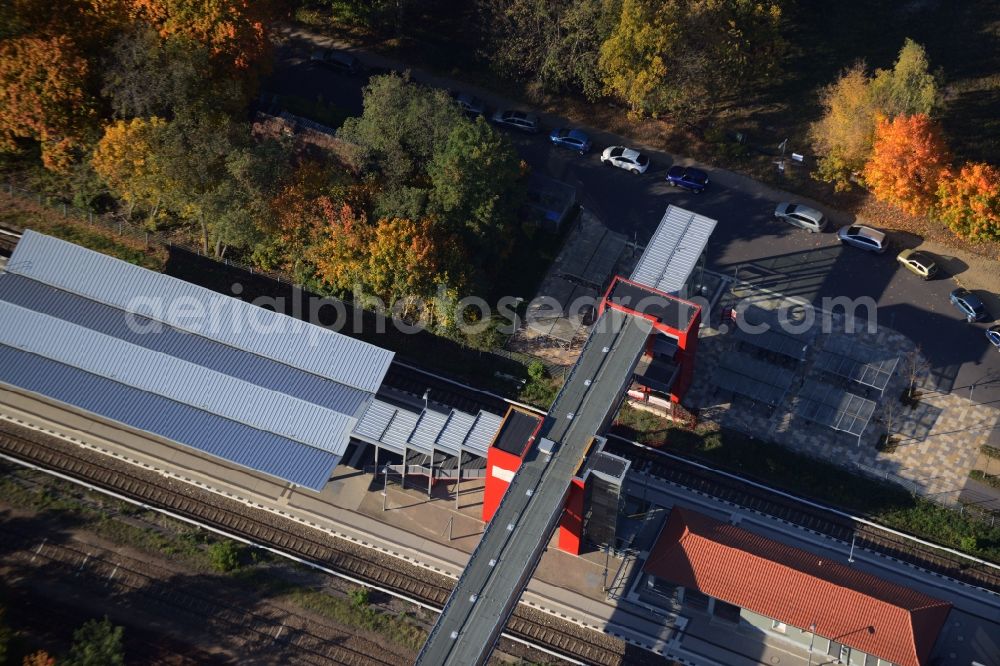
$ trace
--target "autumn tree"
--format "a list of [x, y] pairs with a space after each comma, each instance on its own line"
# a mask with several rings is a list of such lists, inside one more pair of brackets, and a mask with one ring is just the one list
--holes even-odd
[[398, 299], [431, 296], [435, 284], [447, 281], [447, 276], [441, 273], [437, 261], [431, 223], [426, 220], [415, 221], [398, 218], [378, 221], [373, 230], [367, 250], [367, 263], [365, 274], [367, 286], [388, 305], [395, 305]]
[[130, 218], [137, 206], [144, 209], [149, 223], [154, 223], [161, 213], [165, 177], [156, 156], [160, 153], [167, 125], [163, 118], [154, 117], [146, 119], [138, 118], [127, 121], [118, 121], [106, 127], [103, 135], [96, 145], [91, 161], [94, 170], [104, 181], [112, 192], [128, 205], [127, 214]]
[[602, 44], [598, 61], [605, 92], [619, 98], [635, 113], [653, 114], [667, 107], [667, 82], [669, 51], [678, 39], [679, 26], [671, 23], [665, 13], [649, 0], [623, 0], [619, 20], [607, 40]]
[[927, 213], [933, 204], [940, 176], [947, 163], [946, 149], [936, 127], [925, 114], [917, 114], [910, 116], [898, 116], [891, 120], [881, 117], [877, 121], [872, 155], [864, 167], [864, 182], [877, 198], [897, 206], [910, 214], [917, 215]]
[[866, 65], [860, 60], [844, 71], [836, 81], [820, 90], [819, 98], [823, 110], [820, 119], [810, 126], [809, 134], [814, 151], [819, 155], [816, 178], [833, 183], [838, 191], [851, 187], [852, 176], [860, 173], [871, 155], [875, 133], [877, 116], [881, 115], [890, 120], [899, 115], [930, 114], [940, 100], [936, 80], [929, 72], [929, 65], [923, 47], [907, 38], [891, 70], [878, 69], [873, 76], [869, 76]]
[[969, 163], [962, 166], [957, 174], [947, 171], [942, 175], [938, 189], [938, 213], [941, 220], [954, 232], [960, 236], [976, 241], [1000, 241], [1000, 170], [990, 164], [982, 163]]
[[307, 250], [306, 256], [315, 267], [317, 276], [331, 289], [343, 295], [357, 291], [366, 284], [365, 274], [371, 237], [371, 228], [363, 211], [357, 211], [346, 203], [338, 204], [328, 197], [322, 197], [316, 201], [317, 211], [321, 218], [317, 234], [317, 242]]
[[268, 51], [267, 24], [275, 15], [276, 4], [268, 0], [132, 0], [136, 16], [148, 22], [165, 38], [177, 36], [187, 37], [207, 47], [213, 56], [220, 59], [238, 71], [244, 71], [263, 62]]
[[599, 65], [606, 92], [624, 101], [633, 113], [655, 115], [668, 111], [683, 112], [712, 106], [722, 98], [772, 74], [785, 45], [780, 32], [781, 5], [775, 0], [753, 2], [749, 0], [703, 0], [692, 2], [677, 0], [623, 0], [619, 19], [600, 49]]
[[22, 662], [22, 666], [55, 666], [56, 662], [54, 658], [49, 655], [46, 651], [42, 650], [37, 651], [25, 656]]
[[837, 190], [848, 189], [853, 174], [860, 173], [871, 154], [875, 130], [877, 108], [864, 63], [859, 61], [843, 73], [837, 81], [823, 89], [820, 94], [820, 101], [823, 111], [820, 119], [811, 125], [809, 132], [813, 148], [819, 155], [817, 175], [820, 179], [834, 183]]
[[87, 91], [88, 65], [68, 36], [58, 36], [49, 38], [19, 37], [0, 41], [0, 150], [9, 151], [17, 150], [20, 138], [36, 141], [40, 144], [43, 162], [48, 169], [66, 172], [84, 148], [93, 130], [96, 117], [94, 101]]

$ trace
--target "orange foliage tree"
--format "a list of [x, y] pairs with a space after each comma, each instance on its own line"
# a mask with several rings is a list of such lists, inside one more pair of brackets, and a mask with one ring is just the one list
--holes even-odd
[[22, 662], [22, 666], [55, 666], [55, 659], [50, 656], [45, 650], [40, 650], [24, 657]]
[[16, 150], [18, 139], [32, 139], [41, 144], [43, 162], [47, 168], [59, 171], [68, 169], [84, 144], [96, 118], [93, 101], [86, 91], [88, 65], [78, 52], [73, 41], [64, 35], [46, 38], [19, 37], [0, 41], [0, 150]]
[[942, 176], [938, 190], [938, 209], [940, 218], [955, 234], [977, 241], [989, 240], [1000, 241], [1000, 170], [990, 164], [982, 163], [970, 163], [962, 166], [957, 175], [948, 171]]
[[274, 16], [274, 4], [267, 0], [133, 0], [136, 14], [150, 22], [159, 32], [162, 37], [181, 36], [190, 38], [208, 47], [213, 55], [218, 56], [238, 70], [245, 70], [255, 63], [261, 62], [268, 46], [266, 31], [267, 22]]
[[864, 176], [866, 184], [878, 199], [894, 205], [911, 214], [917, 215], [927, 213], [933, 205], [940, 176], [947, 163], [946, 149], [937, 128], [925, 113], [907, 116], [901, 115], [889, 120], [881, 116], [877, 122], [872, 156], [865, 165]]

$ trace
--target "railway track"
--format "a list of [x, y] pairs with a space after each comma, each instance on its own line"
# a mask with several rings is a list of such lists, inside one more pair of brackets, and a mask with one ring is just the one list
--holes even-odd
[[294, 657], [295, 663], [323, 665], [332, 663], [350, 666], [382, 665], [397, 666], [406, 662], [405, 658], [385, 652], [380, 646], [362, 638], [346, 637], [340, 628], [322, 624], [268, 603], [257, 603], [252, 611], [228, 601], [198, 593], [201, 582], [176, 582], [177, 574], [140, 560], [77, 541], [39, 542], [37, 535], [14, 529], [8, 524], [0, 523], [6, 555], [1, 562], [8, 566], [36, 569], [43, 568], [49, 578], [74, 579], [94, 594], [112, 599], [128, 608], [140, 600], [144, 611], [152, 606], [167, 610], [173, 618], [178, 613], [194, 618], [215, 634], [223, 636], [247, 654], [273, 653], [284, 661]]
[[[103, 464], [73, 455], [71, 445], [39, 433], [33, 433], [28, 437], [0, 431], [0, 450], [8, 455], [129, 497], [153, 508], [162, 509], [215, 527], [253, 542], [269, 546], [302, 559], [349, 575], [370, 585], [394, 590], [437, 609], [442, 608], [455, 583], [447, 579], [434, 583], [372, 560], [363, 558], [337, 545], [334, 538], [324, 538], [318, 532], [315, 538], [310, 538], [239, 510], [227, 508], [218, 504], [232, 501], [219, 497], [211, 504], [172, 490], [141, 476], [142, 469], [131, 474], [110, 463]], [[633, 653], [632, 649], [619, 646], [618, 651], [601, 644], [609, 638], [602, 634], [567, 624], [565, 629], [559, 629], [557, 620], [543, 622], [530, 617], [531, 609], [518, 608], [508, 625], [509, 634], [530, 644], [539, 644], [578, 662], [603, 665], [623, 663], [623, 650]], [[663, 659], [646, 652], [652, 663], [663, 663]], [[276, 520], [261, 510], [262, 516]]]
[[636, 446], [624, 439], [612, 436], [608, 440], [607, 451], [630, 459], [636, 469], [643, 468], [655, 476], [702, 494], [771, 516], [864, 549], [965, 584], [1000, 593], [1000, 570], [980, 564], [972, 560], [928, 546], [859, 521], [811, 506], [788, 497], [753, 486], [672, 457], [667, 458], [655, 452]]

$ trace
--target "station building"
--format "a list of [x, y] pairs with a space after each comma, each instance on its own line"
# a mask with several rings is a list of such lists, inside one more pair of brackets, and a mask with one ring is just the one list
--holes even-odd
[[676, 612], [701, 613], [732, 626], [773, 635], [807, 649], [815, 658], [814, 663], [834, 662], [856, 666], [920, 666], [928, 663], [937, 638], [950, 612], [951, 604], [812, 553], [770, 539], [733, 524], [719, 521], [692, 510], [674, 507], [645, 563], [640, 595]]

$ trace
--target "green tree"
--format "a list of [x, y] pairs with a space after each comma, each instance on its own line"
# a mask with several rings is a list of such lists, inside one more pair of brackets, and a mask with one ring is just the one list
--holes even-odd
[[72, 645], [64, 663], [68, 666], [124, 666], [123, 627], [113, 625], [106, 616], [103, 620], [89, 620], [74, 632]]
[[931, 114], [939, 102], [938, 86], [934, 76], [929, 73], [929, 65], [924, 48], [907, 37], [891, 70], [877, 70], [871, 84], [875, 104], [882, 113], [891, 119], [899, 115]]
[[431, 213], [440, 217], [451, 231], [460, 235], [477, 257], [502, 259], [510, 250], [511, 228], [519, 201], [520, 161], [507, 139], [496, 132], [480, 117], [475, 123], [462, 122], [456, 125], [434, 155], [426, 171], [432, 187], [429, 204]]
[[397, 75], [373, 77], [363, 93], [363, 112], [361, 116], [347, 119], [337, 135], [359, 146], [385, 180], [389, 189], [411, 184], [426, 166], [438, 145], [444, 143], [454, 126], [465, 121], [458, 108], [444, 91], [414, 84]]

